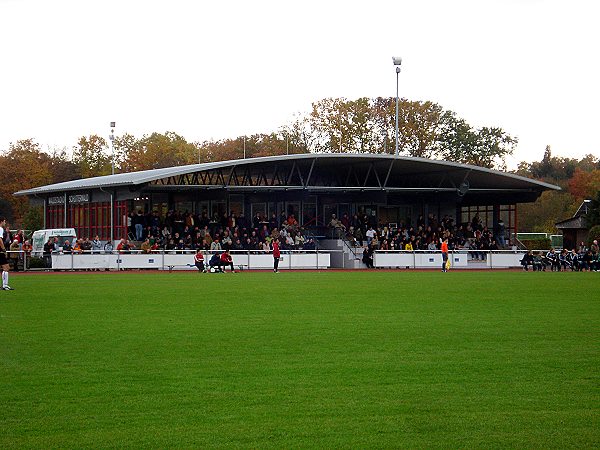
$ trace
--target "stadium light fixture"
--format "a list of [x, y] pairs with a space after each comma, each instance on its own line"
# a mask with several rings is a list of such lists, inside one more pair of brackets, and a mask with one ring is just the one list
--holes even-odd
[[399, 155], [399, 74], [401, 70], [400, 66], [402, 62], [402, 58], [393, 56], [392, 58], [394, 66], [396, 67], [396, 106], [395, 139], [395, 156], [398, 157]]
[[114, 157], [114, 130], [116, 126], [116, 122], [110, 122], [111, 133], [109, 136], [111, 143], [112, 158], [111, 159], [111, 174], [114, 175], [115, 164]]

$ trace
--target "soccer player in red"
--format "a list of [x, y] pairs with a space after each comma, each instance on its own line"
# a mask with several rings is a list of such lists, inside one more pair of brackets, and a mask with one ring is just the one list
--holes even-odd
[[278, 239], [274, 239], [272, 242], [273, 255], [274, 261], [274, 273], [279, 273], [278, 268], [280, 258], [280, 254], [279, 243]]
[[199, 271], [205, 273], [206, 269], [204, 263], [204, 256], [201, 250], [202, 249], [198, 249], [196, 254], [194, 256], [194, 262]]
[[225, 271], [224, 267], [229, 266], [230, 266], [232, 274], [233, 273], [235, 273], [233, 262], [231, 255], [230, 256], [229, 250], [225, 250], [220, 256], [220, 266], [223, 267], [223, 271]]

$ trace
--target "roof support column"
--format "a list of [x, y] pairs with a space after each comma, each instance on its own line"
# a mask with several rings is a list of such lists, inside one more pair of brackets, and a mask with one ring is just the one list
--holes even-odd
[[112, 190], [110, 193], [110, 245], [113, 246], [114, 244], [114, 196]]
[[48, 207], [47, 199], [48, 198], [44, 197], [43, 216], [43, 228], [46, 229], [47, 229], [47, 205]]
[[66, 191], [64, 194], [64, 221], [63, 221], [65, 228], [68, 227], [67, 221], [68, 215], [68, 210], [67, 212], [68, 207], [67, 196], [68, 198]]

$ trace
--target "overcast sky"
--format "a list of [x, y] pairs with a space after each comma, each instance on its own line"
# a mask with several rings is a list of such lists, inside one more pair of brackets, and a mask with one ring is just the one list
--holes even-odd
[[268, 1], [102, 0], [0, 0], [0, 151], [19, 139], [32, 138], [46, 149], [74, 146], [80, 136], [94, 134], [109, 136], [109, 121], [117, 121], [116, 134], [128, 132], [140, 138], [144, 133], [174, 131], [191, 141], [236, 137], [240, 135], [276, 131], [298, 112], [309, 112], [312, 102], [328, 97], [349, 98], [395, 96], [396, 78], [391, 56], [403, 56], [399, 95], [410, 100], [431, 100], [455, 112], [474, 126], [497, 126], [520, 139], [511, 167], [521, 160], [541, 160], [546, 145], [551, 145], [554, 156], [580, 157], [590, 152], [600, 158], [597, 128], [600, 117], [599, 1], [593, 0], [454, 0]]

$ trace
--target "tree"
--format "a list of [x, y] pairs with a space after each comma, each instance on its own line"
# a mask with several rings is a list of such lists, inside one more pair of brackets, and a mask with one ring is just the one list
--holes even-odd
[[36, 206], [30, 206], [26, 213], [24, 214], [22, 222], [22, 228], [26, 230], [30, 230], [35, 231], [43, 228], [44, 219], [43, 215], [43, 211], [42, 207]]
[[[540, 162], [535, 162], [530, 164], [526, 163], [521, 163], [520, 167], [530, 175], [537, 179], [562, 185], [566, 183], [560, 183], [571, 178], [574, 174], [575, 170], [580, 164], [576, 159], [556, 157], [552, 157], [551, 146], [546, 146], [544, 156]], [[590, 156], [593, 161], [593, 156], [589, 155], [580, 162], [585, 166], [590, 164]]]
[[600, 191], [598, 191], [592, 201], [586, 219], [588, 227], [592, 227], [600, 225]]
[[285, 137], [287, 141], [286, 146], [286, 152], [289, 148], [289, 154], [316, 152], [317, 150], [319, 136], [311, 126], [311, 120], [310, 115], [297, 113], [290, 124], [285, 126], [280, 129], [280, 134]]
[[339, 99], [327, 98], [312, 104], [312, 111], [310, 117], [310, 125], [316, 133], [318, 137], [316, 147], [317, 151], [332, 153], [339, 153], [344, 152], [344, 131], [346, 119], [343, 116], [343, 104], [346, 99]]
[[17, 191], [29, 188], [52, 183], [53, 179], [49, 169], [49, 156], [45, 153], [41, 152], [39, 145], [30, 139], [26, 139], [11, 143], [7, 154], [1, 157], [0, 163], [3, 169], [0, 173], [0, 197], [11, 203], [15, 222], [20, 223], [24, 215], [29, 208], [29, 200], [25, 197], [16, 197], [12, 194]]
[[200, 152], [196, 144], [189, 143], [181, 136], [173, 132], [166, 132], [165, 134], [153, 133], [149, 136], [145, 136], [138, 140], [133, 139], [128, 135], [119, 139], [115, 139], [115, 147], [118, 147], [123, 170], [130, 171], [146, 170], [160, 168], [190, 164], [198, 162]]
[[71, 160], [69, 155], [65, 149], [54, 149], [51, 154], [48, 155], [48, 167], [49, 171], [52, 176], [52, 183], [56, 183], [74, 180], [75, 179], [80, 178], [79, 168]]
[[535, 203], [520, 204], [518, 207], [519, 227], [519, 231], [554, 233], [558, 231], [555, 226], [557, 222], [573, 215], [579, 205], [568, 192], [560, 191], [545, 191]]
[[568, 183], [569, 191], [577, 200], [590, 199], [595, 198], [600, 190], [600, 170], [597, 169], [587, 172], [577, 167], [573, 176]]
[[506, 133], [500, 128], [494, 127], [483, 127], [479, 129], [473, 129], [464, 119], [458, 118], [454, 112], [448, 111], [442, 115], [443, 127], [440, 148], [440, 154], [446, 159], [451, 161], [475, 165], [488, 168], [506, 169], [506, 157], [512, 154], [518, 139]]
[[[438, 104], [428, 101], [423, 102], [419, 101], [409, 101], [403, 98], [399, 104], [399, 128], [400, 142], [399, 146], [402, 151], [413, 157], [430, 158], [438, 153], [440, 149], [439, 145], [444, 127], [443, 114], [443, 108]], [[395, 115], [395, 104], [394, 106], [394, 117]], [[390, 102], [392, 105], [396, 102]]]
[[81, 137], [78, 142], [78, 146], [73, 148], [73, 153], [72, 162], [78, 166], [81, 177], [85, 178], [111, 174], [112, 157], [107, 154], [108, 145], [105, 139], [96, 135], [92, 135], [88, 137]]
[[5, 193], [1, 193], [0, 196], [0, 214], [6, 218], [9, 222], [12, 222], [14, 217], [13, 212], [13, 207], [11, 201], [8, 199], [11, 197], [4, 197]]

